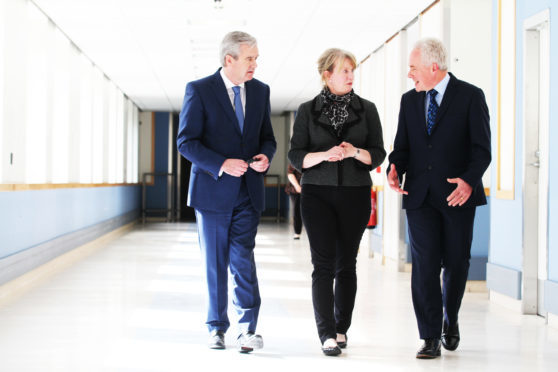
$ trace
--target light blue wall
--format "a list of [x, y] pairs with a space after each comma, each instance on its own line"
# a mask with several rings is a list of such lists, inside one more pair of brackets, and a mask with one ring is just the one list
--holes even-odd
[[[558, 199], [556, 182], [558, 175], [558, 149], [552, 145], [558, 143], [558, 130], [556, 121], [558, 117], [558, 107], [555, 103], [557, 98], [556, 89], [558, 85], [558, 78], [554, 68], [558, 63], [558, 31], [556, 20], [552, 20], [553, 10], [558, 9], [558, 2], [549, 0], [539, 0], [521, 1], [517, 0], [516, 5], [516, 111], [515, 156], [515, 200], [505, 200], [493, 198], [492, 202], [490, 226], [491, 232], [489, 262], [522, 272], [522, 182], [523, 172], [522, 168], [523, 148], [523, 68], [523, 22], [528, 18], [550, 7], [551, 23], [550, 66], [550, 132], [549, 141], [550, 145], [549, 204], [549, 258], [549, 280], [558, 281], [558, 231], [552, 226], [558, 226]], [[491, 110], [494, 153], [497, 149], [497, 107], [497, 62], [492, 66], [494, 91]], [[498, 23], [497, 0], [493, 0], [493, 60], [497, 61], [497, 27]], [[497, 179], [496, 166], [492, 166], [493, 187]]]
[[[492, 62], [492, 84], [493, 88], [492, 105], [490, 109], [492, 140], [493, 160], [491, 171], [491, 196], [490, 240], [489, 249], [489, 262], [504, 267], [519, 271], [522, 265], [521, 242], [522, 225], [521, 184], [521, 171], [518, 160], [522, 150], [521, 136], [516, 135], [515, 153], [516, 157], [515, 182], [515, 200], [506, 200], [495, 197], [497, 188], [498, 136], [498, 113], [497, 106], [498, 98], [497, 94], [498, 60], [498, 0], [493, 0], [492, 45]], [[521, 123], [516, 119], [516, 133], [520, 133]]]
[[0, 258], [6, 257], [58, 237], [130, 212], [140, 208], [140, 186], [119, 186], [117, 187], [104, 187], [82, 188], [54, 189], [30, 191], [0, 192]]
[[476, 208], [473, 235], [473, 239], [471, 249], [471, 257], [487, 257], [488, 255], [490, 235], [490, 215], [492, 198], [487, 197], [487, 205], [481, 206]]

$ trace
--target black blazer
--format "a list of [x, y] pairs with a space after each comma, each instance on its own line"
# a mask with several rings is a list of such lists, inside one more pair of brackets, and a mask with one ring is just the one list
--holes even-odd
[[491, 146], [488, 108], [482, 90], [470, 84], [459, 80], [452, 73], [441, 103], [433, 130], [429, 137], [426, 130], [425, 92], [409, 91], [402, 96], [397, 133], [395, 138], [393, 151], [389, 156], [388, 174], [392, 164], [395, 164], [400, 181], [405, 173], [404, 189], [410, 194], [403, 196], [403, 208], [412, 209], [420, 207], [428, 194], [429, 201], [441, 207], [449, 207], [446, 199], [457, 186], [446, 181], [450, 178], [461, 178], [473, 188], [472, 194], [463, 207], [472, 207], [486, 204], [486, 198], [482, 181], [482, 176], [491, 161]]
[[[301, 104], [298, 110], [293, 129], [288, 157], [292, 165], [302, 173], [301, 185], [308, 184], [334, 186], [365, 186], [373, 184], [369, 172], [381, 164], [385, 158], [386, 152], [384, 148], [382, 130], [377, 110], [373, 103], [354, 94], [348, 107], [348, 117], [339, 136], [334, 131], [327, 116], [322, 112], [323, 102], [321, 95], [316, 96], [313, 100]], [[371, 154], [372, 165], [367, 165], [353, 158], [349, 158], [336, 162], [322, 162], [310, 168], [302, 169], [303, 160], [308, 153], [326, 151], [333, 147], [344, 141], [349, 142], [354, 146], [366, 150]]]

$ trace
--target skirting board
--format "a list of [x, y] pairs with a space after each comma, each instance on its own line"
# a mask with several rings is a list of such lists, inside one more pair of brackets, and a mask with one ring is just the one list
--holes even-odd
[[85, 258], [96, 251], [106, 246], [108, 242], [120, 236], [133, 228], [137, 221], [134, 221], [115, 229], [104, 235], [96, 239], [69, 251], [23, 274], [10, 281], [0, 285], [0, 302], [9, 301], [25, 292], [49, 277], [69, 267], [76, 262]]
[[558, 283], [546, 279], [544, 286], [544, 298], [545, 302], [544, 306], [547, 312], [551, 313], [558, 316]]
[[488, 289], [505, 295], [517, 300], [521, 300], [521, 289], [522, 277], [521, 272], [491, 263], [487, 263], [486, 267], [487, 269], [487, 285]]
[[94, 225], [62, 236], [30, 248], [18, 253], [0, 260], [0, 285], [8, 282], [38, 267], [75, 248], [92, 241], [110, 232], [139, 218], [139, 209], [113, 218]]

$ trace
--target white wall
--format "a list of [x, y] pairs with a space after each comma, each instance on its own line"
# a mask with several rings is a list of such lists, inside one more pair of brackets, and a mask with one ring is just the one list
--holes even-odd
[[150, 173], [154, 172], [153, 151], [153, 124], [154, 126], [153, 117], [153, 112], [140, 112], [139, 115], [139, 153], [139, 174]]
[[283, 183], [287, 182], [286, 175], [286, 169], [288, 164], [287, 155], [290, 138], [290, 131], [288, 123], [288, 114], [283, 115], [272, 115], [271, 118], [274, 135], [277, 143], [277, 149], [267, 174], [275, 174], [280, 176], [280, 182]]
[[[449, 61], [449, 70], [459, 79], [464, 80], [482, 89], [484, 93], [489, 108], [493, 107], [492, 102], [492, 77], [491, 73], [492, 59], [492, 40], [490, 36], [492, 32], [492, 2], [484, 0], [446, 0], [449, 6]], [[483, 183], [485, 187], [490, 187], [490, 167], [483, 176]], [[492, 118], [496, 118], [496, 113], [490, 112]]]

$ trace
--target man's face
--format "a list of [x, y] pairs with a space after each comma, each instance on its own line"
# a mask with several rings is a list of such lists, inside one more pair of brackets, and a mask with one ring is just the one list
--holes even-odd
[[246, 44], [241, 44], [239, 50], [239, 57], [236, 59], [229, 55], [226, 56], [226, 65], [225, 69], [228, 77], [235, 85], [241, 84], [252, 79], [257, 65], [256, 61], [259, 55], [257, 44], [251, 47]]
[[422, 91], [428, 91], [434, 88], [436, 84], [436, 72], [438, 69], [437, 64], [425, 65], [422, 61], [421, 57], [421, 53], [419, 49], [413, 49], [410, 54], [409, 61], [409, 70], [408, 77], [413, 80], [415, 88], [417, 92]]

